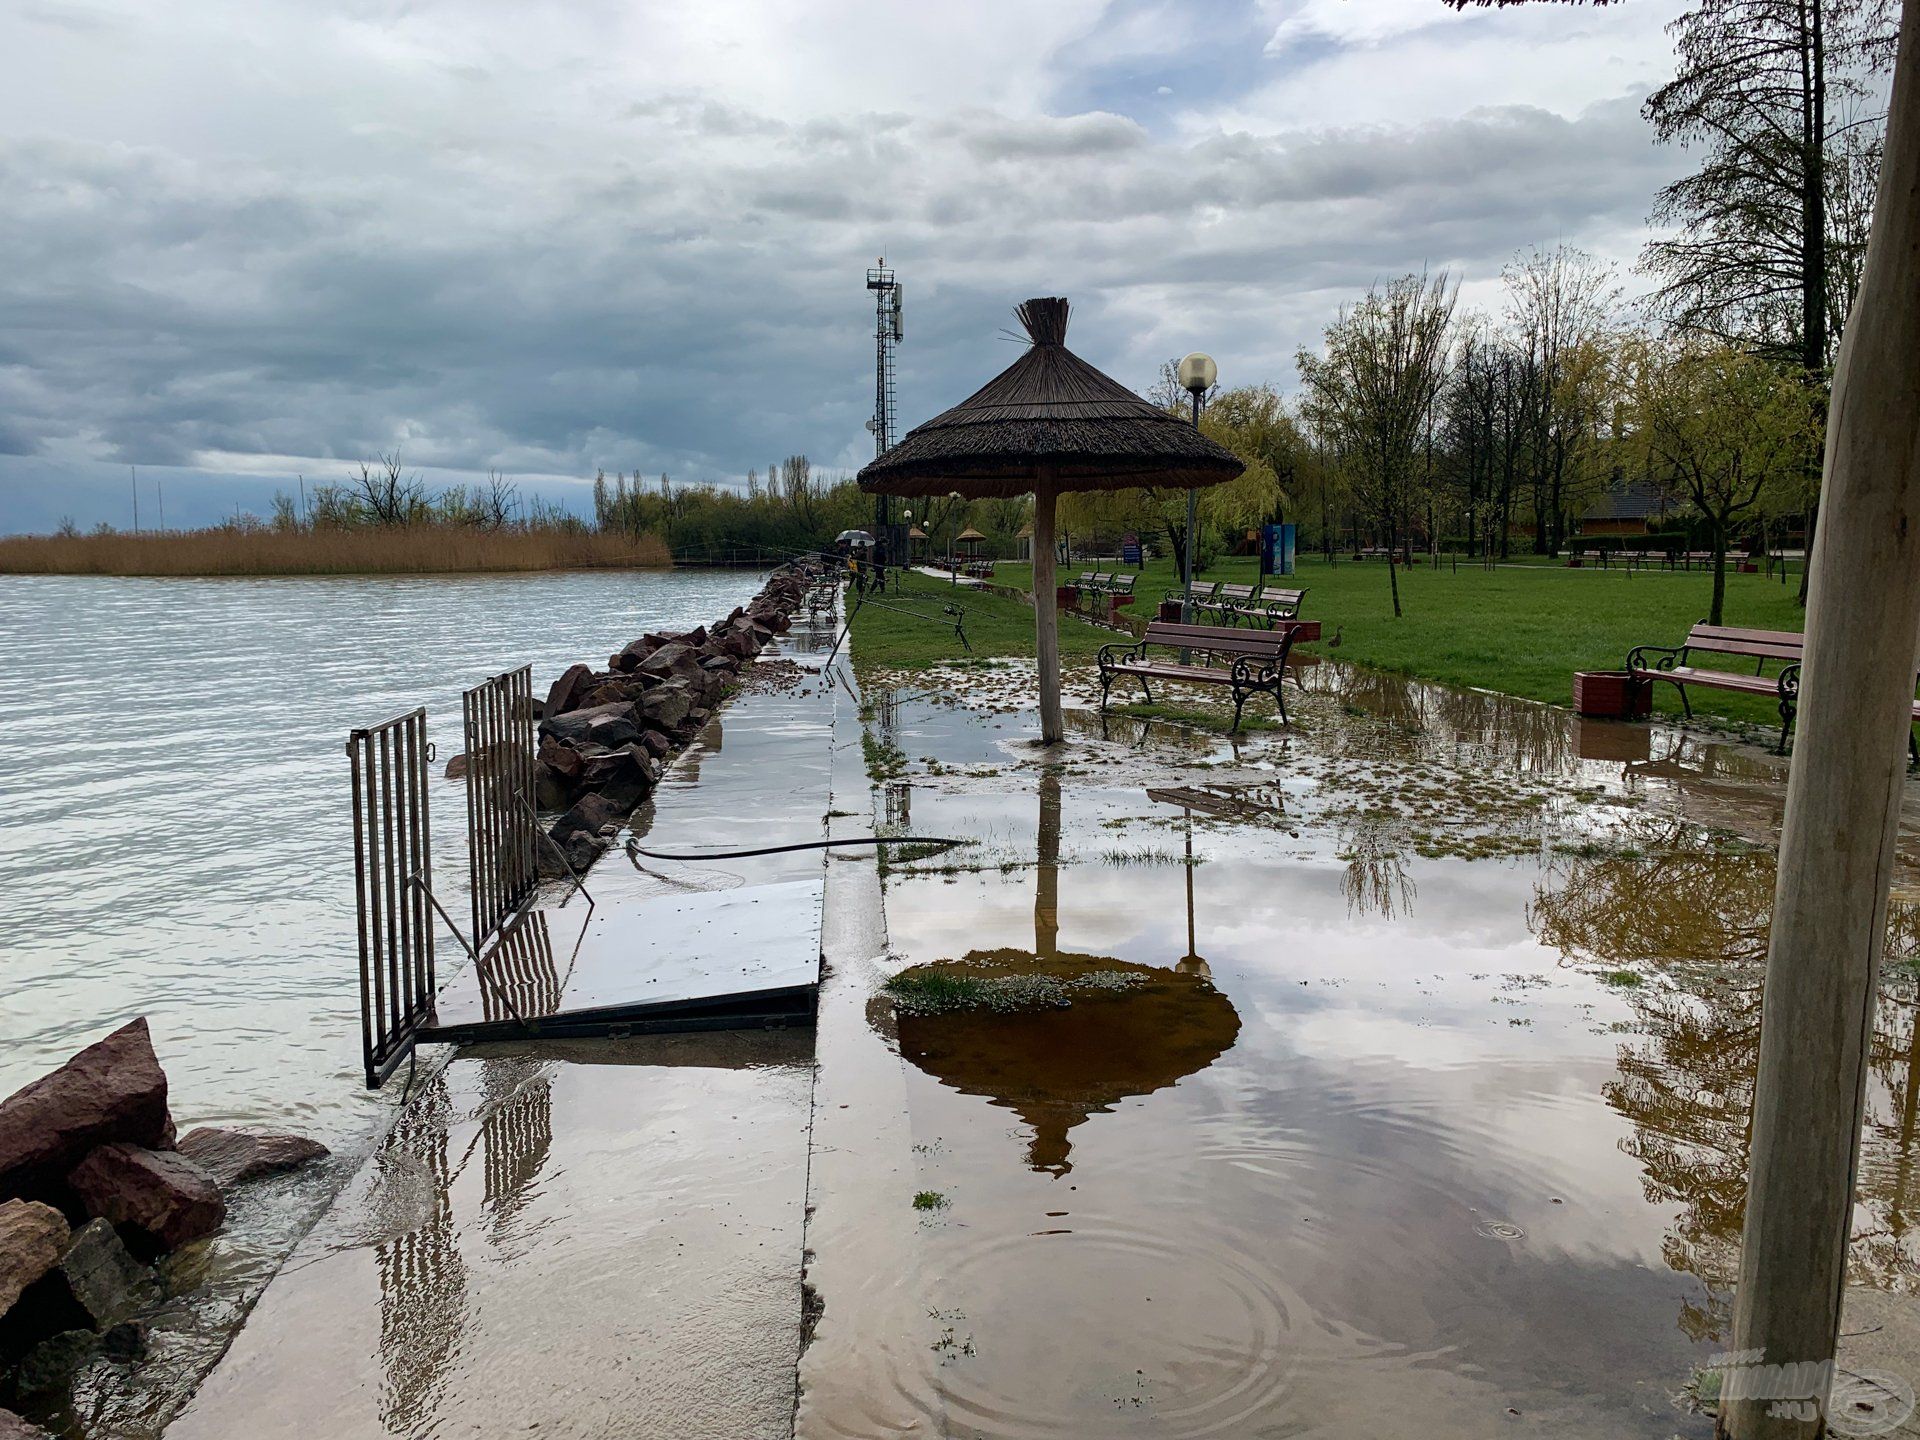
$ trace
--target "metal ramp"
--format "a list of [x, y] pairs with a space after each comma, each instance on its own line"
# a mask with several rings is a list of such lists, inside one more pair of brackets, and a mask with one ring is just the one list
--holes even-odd
[[590, 910], [532, 909], [513, 921], [478, 967], [469, 967], [442, 989], [416, 1037], [421, 1042], [473, 1043], [503, 1039], [592, 1037], [668, 1031], [811, 1025], [818, 981], [822, 880], [805, 880], [627, 902], [601, 901]]

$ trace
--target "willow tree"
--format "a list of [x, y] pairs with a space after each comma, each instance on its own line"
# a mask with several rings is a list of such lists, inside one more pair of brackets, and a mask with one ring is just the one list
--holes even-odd
[[1645, 341], [1634, 347], [1631, 442], [1647, 472], [1699, 513], [1708, 526], [1714, 563], [1709, 623], [1724, 621], [1726, 560], [1732, 529], [1774, 497], [1791, 490], [1816, 445], [1815, 426], [1803, 389], [1775, 365], [1748, 352], [1717, 342], [1684, 338]]
[[[1782, 829], [1768, 955], [1733, 1345], [1764, 1363], [1727, 1376], [1718, 1428], [1734, 1440], [1811, 1439], [1823, 1434], [1844, 1293], [1869, 1057], [1920, 644], [1920, 364], [1920, 40], [1920, 4], [1903, 7], [1871, 233], [1859, 287], [1836, 358], [1825, 438], [1822, 522], [1817, 536], [1800, 689], [1800, 725]], [[1808, 1377], [1799, 1396], [1756, 1394], [1749, 1382], [1791, 1375]], [[1441, 0], [1455, 9], [1528, 0]]]

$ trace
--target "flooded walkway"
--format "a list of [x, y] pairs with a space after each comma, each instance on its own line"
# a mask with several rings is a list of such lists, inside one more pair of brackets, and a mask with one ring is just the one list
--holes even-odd
[[[1783, 763], [1757, 749], [1663, 727], [1589, 726], [1555, 709], [1326, 664], [1311, 676], [1296, 730], [1227, 739], [1084, 710], [1063, 763], [1043, 764], [1029, 745], [1023, 672], [973, 667], [866, 690], [874, 819], [975, 844], [884, 867], [885, 932], [845, 936], [821, 1005], [810, 1274], [822, 1312], [802, 1364], [801, 1437], [996, 1437], [1710, 1435], [1694, 1371], [1726, 1346], [1746, 1165], [1745, 1140]], [[1868, 1117], [1847, 1351], [1855, 1372], [1920, 1376], [1916, 1030], [1916, 830], [1909, 817]]]
[[[424, 1063], [393, 1130], [277, 1276], [225, 1358], [168, 1434], [178, 1440], [380, 1436], [759, 1437], [789, 1433], [802, 1319], [800, 1280], [814, 1037], [806, 1028], [475, 1046], [439, 1067]], [[676, 763], [632, 824], [641, 845], [662, 850], [732, 849], [821, 838], [836, 706], [812, 660], [769, 655], [739, 695]], [[639, 902], [814, 892], [824, 864], [819, 851], [711, 863], [628, 860], [617, 847], [588, 876], [600, 910], [624, 914]], [[584, 903], [557, 887], [549, 928], [572, 935]]]

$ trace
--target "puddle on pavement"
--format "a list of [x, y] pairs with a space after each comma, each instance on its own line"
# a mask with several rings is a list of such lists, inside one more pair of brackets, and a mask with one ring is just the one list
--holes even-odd
[[[875, 815], [913, 833], [968, 836], [975, 844], [885, 866], [889, 976], [988, 977], [1060, 967], [1152, 978], [1083, 994], [1066, 986], [1058, 1009], [903, 1014], [880, 992], [868, 1004], [865, 1042], [903, 1057], [914, 1210], [903, 1250], [874, 1241], [869, 1293], [824, 1296], [838, 1350], [868, 1347], [876, 1377], [802, 1405], [802, 1435], [1109, 1436], [1709, 1435], [1713, 1422], [1675, 1402], [1692, 1369], [1727, 1343], [1783, 762], [1754, 747], [1663, 726], [1592, 726], [1549, 708], [1325, 665], [1310, 677], [1297, 732], [1229, 739], [1182, 730], [1172, 743], [1077, 711], [1070, 748], [1043, 766], [1026, 715], [903, 692], [889, 703], [867, 686], [867, 729], [898, 753], [875, 777]], [[1867, 1112], [1853, 1283], [1919, 1297], [1920, 1042], [1914, 1026], [1920, 910], [1897, 901]], [[903, 1333], [861, 1330], [865, 1301], [910, 1286]], [[1015, 708], [1022, 676], [1014, 669], [993, 693]], [[1902, 830], [1903, 890], [1920, 847]]]

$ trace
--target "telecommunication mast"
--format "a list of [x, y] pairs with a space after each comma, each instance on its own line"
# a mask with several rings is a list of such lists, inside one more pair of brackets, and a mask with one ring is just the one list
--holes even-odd
[[[895, 351], [903, 336], [902, 287], [882, 256], [867, 272], [867, 288], [874, 293], [876, 306], [875, 339], [875, 411], [866, 428], [875, 436], [875, 457], [884, 454], [896, 442]], [[890, 496], [876, 496], [876, 539], [891, 550], [891, 515]], [[898, 560], [890, 554], [885, 558]]]

